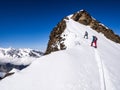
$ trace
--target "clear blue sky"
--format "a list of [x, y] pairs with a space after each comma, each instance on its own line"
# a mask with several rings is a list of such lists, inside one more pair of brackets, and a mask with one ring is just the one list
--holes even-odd
[[88, 11], [91, 15], [102, 23], [109, 27], [109, 28], [113, 29], [114, 32], [120, 35], [120, 18], [119, 20], [120, 14], [120, 0], [0, 0], [0, 47], [4, 47], [23, 48], [31, 48], [35, 49], [44, 50], [47, 46], [48, 41], [50, 33], [56, 24], [64, 17], [68, 15], [76, 12], [82, 9], [84, 9]]

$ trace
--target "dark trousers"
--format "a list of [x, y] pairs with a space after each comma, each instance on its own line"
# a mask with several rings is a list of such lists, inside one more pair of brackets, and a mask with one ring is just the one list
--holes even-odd
[[84, 38], [88, 39], [88, 35], [84, 35]]

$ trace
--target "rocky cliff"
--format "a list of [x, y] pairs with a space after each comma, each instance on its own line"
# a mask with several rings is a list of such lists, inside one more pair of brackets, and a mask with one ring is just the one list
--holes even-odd
[[[61, 37], [61, 35], [64, 31], [66, 27], [66, 23], [64, 19], [62, 19], [60, 23], [58, 23], [56, 27], [55, 26], [50, 35], [48, 44], [47, 49], [45, 53], [46, 54], [48, 54], [54, 51], [62, 50], [66, 48], [64, 44], [64, 43], [61, 42], [65, 40]], [[60, 45], [60, 47], [57, 46]]]

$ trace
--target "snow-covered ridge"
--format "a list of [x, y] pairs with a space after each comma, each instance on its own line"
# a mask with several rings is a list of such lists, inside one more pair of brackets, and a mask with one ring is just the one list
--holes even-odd
[[44, 54], [42, 52], [30, 49], [21, 49], [7, 48], [0, 48], [0, 58], [18, 58], [29, 57], [33, 57], [38, 58], [42, 56]]

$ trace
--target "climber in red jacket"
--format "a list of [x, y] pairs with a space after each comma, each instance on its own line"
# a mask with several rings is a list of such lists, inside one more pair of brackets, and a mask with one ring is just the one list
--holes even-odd
[[94, 43], [94, 47], [97, 48], [97, 40], [98, 40], [96, 36], [93, 36], [93, 39], [91, 43], [91, 45], [92, 47]]

